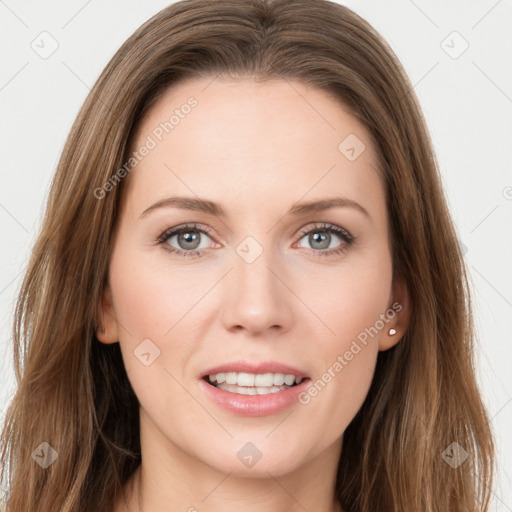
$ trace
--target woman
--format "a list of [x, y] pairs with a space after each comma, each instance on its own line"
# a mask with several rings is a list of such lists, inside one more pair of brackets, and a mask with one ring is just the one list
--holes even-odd
[[167, 7], [139, 28], [113, 57], [91, 91], [72, 128], [56, 172], [41, 233], [37, 241], [17, 305], [13, 339], [18, 390], [10, 405], [3, 434], [2, 468], [10, 471], [8, 511], [108, 511], [205, 510], [435, 511], [488, 510], [494, 459], [489, 421], [474, 377], [471, 305], [464, 264], [444, 195], [429, 135], [411, 85], [395, 55], [375, 30], [348, 8], [323, 0], [251, 1], [221, 0], [210, 5], [200, 0], [185, 0]]

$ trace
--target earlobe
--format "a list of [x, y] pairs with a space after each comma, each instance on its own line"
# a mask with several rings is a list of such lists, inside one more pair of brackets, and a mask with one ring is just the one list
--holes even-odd
[[395, 282], [393, 286], [393, 292], [390, 299], [389, 312], [394, 311], [394, 315], [386, 325], [381, 334], [379, 341], [379, 351], [385, 351], [397, 344], [403, 337], [406, 331], [409, 326], [411, 314], [411, 306], [409, 292], [407, 286], [402, 282]]
[[118, 325], [112, 300], [112, 296], [110, 286], [107, 284], [103, 292], [100, 304], [98, 314], [100, 320], [100, 324], [96, 331], [96, 336], [99, 341], [103, 343], [110, 344], [119, 341], [118, 332]]

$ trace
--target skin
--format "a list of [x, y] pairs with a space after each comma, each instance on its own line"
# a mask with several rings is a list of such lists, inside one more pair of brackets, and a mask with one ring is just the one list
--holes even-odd
[[[406, 287], [392, 281], [392, 262], [384, 184], [377, 172], [377, 155], [368, 132], [333, 96], [297, 81], [274, 80], [266, 83], [219, 78], [207, 80], [193, 79], [170, 88], [145, 116], [136, 135], [134, 149], [143, 145], [153, 130], [193, 95], [199, 103], [129, 174], [110, 264], [110, 280], [100, 306], [104, 326], [97, 334], [101, 343], [120, 343], [127, 374], [140, 403], [142, 464], [125, 487], [127, 503], [118, 502], [115, 512], [138, 511], [140, 498], [143, 511], [171, 510], [246, 511], [341, 511], [334, 499], [335, 477], [344, 431], [362, 405], [370, 386], [378, 351], [389, 349], [401, 339], [410, 317]], [[298, 367], [316, 381], [346, 352], [360, 333], [374, 324], [397, 301], [403, 309], [380, 330], [307, 405], [296, 403], [277, 414], [245, 418], [219, 408], [199, 388], [199, 375], [206, 369], [231, 360], [276, 361]], [[166, 229], [188, 223], [212, 228], [208, 235], [192, 230], [200, 239], [201, 256], [186, 258], [169, 253], [164, 246], [190, 251], [176, 235], [162, 245], [154, 242]], [[173, 207], [160, 208], [140, 217], [149, 206], [171, 195], [198, 197], [219, 203], [226, 211], [226, 218]], [[341, 195], [363, 205], [369, 216], [350, 206], [297, 216], [285, 214], [295, 202], [317, 200]], [[315, 223], [331, 224], [345, 229], [358, 239], [350, 246], [334, 232], [326, 249], [305, 234], [295, 239], [301, 228], [315, 229]], [[367, 147], [358, 158], [350, 162], [337, 147], [349, 134], [355, 134]], [[150, 339], [161, 351], [159, 356], [147, 367], [133, 354], [143, 339]], [[264, 251], [250, 264], [235, 251], [247, 236], [253, 236]], [[239, 461], [236, 452], [250, 440], [263, 455], [250, 469]], [[347, 245], [345, 252], [321, 257], [318, 253]]]

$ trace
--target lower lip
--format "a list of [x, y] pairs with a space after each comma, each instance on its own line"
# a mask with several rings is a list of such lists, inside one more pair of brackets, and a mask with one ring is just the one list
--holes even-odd
[[285, 390], [263, 395], [244, 395], [236, 393], [232, 393], [218, 388], [210, 384], [201, 378], [199, 384], [202, 389], [217, 405], [230, 412], [240, 416], [267, 416], [281, 411], [298, 401], [298, 396], [307, 386], [310, 379], [303, 379], [301, 383]]

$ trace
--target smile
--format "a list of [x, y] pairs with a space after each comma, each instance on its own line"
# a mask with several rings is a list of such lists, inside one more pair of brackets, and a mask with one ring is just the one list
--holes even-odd
[[246, 395], [262, 395], [280, 392], [286, 390], [299, 384], [303, 379], [292, 374], [276, 373], [267, 373], [257, 374], [241, 372], [219, 372], [221, 373], [212, 374], [205, 377], [208, 383], [219, 389], [232, 393]]

